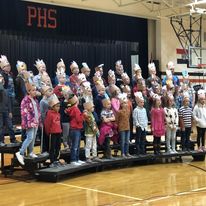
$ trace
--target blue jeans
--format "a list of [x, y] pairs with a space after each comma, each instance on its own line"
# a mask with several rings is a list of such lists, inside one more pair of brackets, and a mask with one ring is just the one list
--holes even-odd
[[12, 120], [13, 119], [9, 117], [9, 115], [8, 111], [4, 111], [6, 112], [1, 112], [0, 115], [0, 142], [4, 142], [4, 130], [5, 132], [4, 126], [7, 126], [10, 138], [11, 143], [12, 142], [16, 140], [13, 128]]
[[71, 143], [72, 141], [71, 146], [71, 154], [70, 161], [73, 162], [78, 161], [79, 159], [79, 151], [80, 147], [81, 135], [81, 130], [77, 129], [70, 129], [70, 133]]
[[127, 131], [120, 131], [120, 135], [121, 141], [120, 139], [121, 148], [121, 152], [122, 156], [124, 154], [128, 154], [129, 152], [129, 144], [130, 134], [130, 130], [125, 130]]
[[135, 142], [136, 146], [136, 153], [137, 155], [142, 154], [146, 154], [145, 141], [146, 143], [146, 132], [145, 128], [143, 131], [141, 128], [142, 127], [137, 127], [136, 130], [137, 131], [136, 134], [136, 138]]
[[38, 128], [30, 128], [26, 130], [26, 138], [23, 143], [20, 149], [20, 154], [23, 155], [25, 154], [27, 148], [28, 148], [28, 152], [30, 153], [33, 152], [34, 145], [35, 141]]

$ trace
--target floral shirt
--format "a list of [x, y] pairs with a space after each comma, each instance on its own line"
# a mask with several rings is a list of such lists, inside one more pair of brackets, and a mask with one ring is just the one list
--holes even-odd
[[23, 129], [27, 129], [40, 126], [41, 124], [41, 120], [40, 107], [38, 101], [36, 99], [34, 100], [36, 103], [38, 114], [38, 121], [35, 117], [35, 112], [33, 104], [31, 99], [28, 95], [24, 97], [21, 103], [21, 121], [22, 119], [21, 125]]

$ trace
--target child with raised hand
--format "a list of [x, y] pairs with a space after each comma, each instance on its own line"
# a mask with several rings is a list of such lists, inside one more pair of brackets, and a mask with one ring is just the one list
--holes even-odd
[[61, 141], [62, 132], [60, 118], [59, 109], [60, 111], [60, 104], [59, 100], [56, 95], [53, 95], [52, 98], [49, 99], [48, 103], [50, 107], [46, 115], [44, 122], [45, 131], [49, 139], [49, 155], [51, 163], [50, 167], [55, 167], [59, 166], [60, 163], [58, 161], [60, 151]]
[[70, 96], [67, 101], [68, 101], [69, 108], [64, 111], [69, 115], [70, 119], [70, 130], [69, 132], [71, 140], [71, 156], [70, 160], [72, 165], [78, 166], [84, 163], [83, 161], [79, 160], [79, 155], [81, 136], [81, 131], [83, 128], [83, 123], [84, 119], [83, 115], [79, 109], [78, 106], [79, 102], [77, 96], [73, 94], [70, 94]]
[[120, 93], [118, 99], [119, 97], [120, 103], [120, 109], [117, 111], [116, 116], [116, 121], [118, 128], [120, 139], [121, 151], [121, 155], [123, 158], [126, 157], [131, 157], [131, 155], [129, 153], [129, 149], [130, 131], [130, 120], [131, 112], [128, 106], [127, 98], [127, 94], [125, 93]]
[[161, 105], [161, 100], [159, 95], [153, 95], [153, 106], [151, 110], [151, 129], [153, 136], [153, 140], [154, 154], [161, 154], [160, 150], [161, 148], [161, 136], [165, 135], [165, 114], [164, 110]]
[[176, 148], [176, 134], [177, 128], [179, 121], [178, 112], [176, 108], [174, 106], [174, 98], [172, 94], [169, 94], [168, 96], [167, 103], [167, 107], [164, 108], [165, 113], [166, 127], [166, 142], [167, 152], [170, 153], [177, 153]]
[[[92, 160], [98, 159], [97, 156], [97, 141], [96, 137], [99, 136], [99, 131], [93, 115], [94, 109], [94, 104], [91, 102], [86, 102], [83, 104], [84, 110], [84, 112], [83, 112], [85, 120], [85, 135], [86, 139], [85, 152], [86, 159], [89, 164], [90, 162], [91, 164]], [[92, 151], [92, 157], [91, 154], [91, 149]]]
[[199, 90], [198, 91], [198, 101], [194, 108], [193, 113], [193, 117], [196, 123], [197, 131], [197, 142], [199, 152], [206, 151], [205, 146], [205, 140], [206, 122], [206, 108], [205, 95], [205, 91], [201, 89]]
[[33, 153], [33, 150], [37, 132], [38, 128], [41, 124], [41, 120], [40, 109], [39, 104], [36, 98], [37, 93], [35, 85], [31, 83], [28, 82], [24, 85], [26, 86], [27, 94], [23, 99], [21, 103], [21, 114], [22, 124], [21, 122], [22, 129], [26, 129], [26, 138], [23, 142], [19, 152], [16, 153], [16, 156], [20, 164], [24, 165], [24, 155], [28, 147], [29, 157], [33, 158], [37, 157], [37, 155]]
[[145, 108], [144, 107], [144, 99], [141, 92], [135, 92], [134, 94], [137, 105], [135, 109], [133, 111], [133, 133], [136, 134], [135, 142], [136, 146], [136, 155], [145, 154], [146, 154], [145, 141], [146, 143], [146, 135], [148, 123], [147, 113]]

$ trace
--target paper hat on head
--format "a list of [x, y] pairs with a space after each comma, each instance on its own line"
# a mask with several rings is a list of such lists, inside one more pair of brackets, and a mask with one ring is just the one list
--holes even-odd
[[151, 92], [151, 96], [153, 100], [161, 100], [161, 98], [158, 94], [152, 93]]
[[106, 99], [102, 99], [102, 102], [104, 108], [107, 104], [111, 103], [110, 99], [108, 98], [104, 98]]
[[64, 59], [60, 59], [60, 60], [57, 64], [57, 70], [60, 70], [58, 69], [63, 68], [65, 70], [66, 69], [65, 64], [63, 60]]
[[127, 102], [128, 98], [127, 100], [127, 94], [125, 93], [120, 93], [118, 96], [118, 97], [120, 101], [120, 103]]
[[118, 65], [119, 67], [122, 63], [122, 61], [121, 60], [117, 60], [115, 63], [116, 67]]
[[80, 86], [82, 83], [87, 81], [85, 74], [81, 73], [78, 75], [78, 82]]
[[90, 89], [91, 91], [91, 83], [87, 81], [86, 81], [82, 83], [82, 87], [83, 85], [84, 89], [88, 89], [86, 90]]
[[45, 83], [51, 82], [51, 80], [47, 72], [46, 71], [42, 73], [44, 74], [41, 75], [41, 80], [44, 84]]
[[149, 63], [148, 66], [149, 71], [155, 71], [156, 69], [155, 65], [152, 61], [152, 63]]
[[41, 88], [41, 93], [44, 95], [49, 89], [53, 90], [52, 89], [50, 86], [46, 85], [42, 85]]
[[114, 71], [110, 69], [108, 72], [108, 81], [113, 80], [115, 80], [116, 76], [115, 78], [115, 74]]
[[83, 62], [82, 65], [81, 72], [83, 73], [88, 71], [89, 73], [90, 71], [90, 69], [86, 62]]
[[26, 82], [25, 83], [25, 87], [27, 92], [29, 93], [32, 89], [36, 89], [36, 87], [34, 83]]
[[85, 110], [89, 110], [93, 108], [94, 106], [93, 102], [85, 102], [83, 105], [83, 106]]
[[66, 76], [64, 68], [60, 67], [62, 68], [59, 68], [56, 72], [57, 79], [58, 78], [62, 77], [66, 77]]
[[63, 86], [61, 89], [63, 90], [61, 91], [63, 96], [65, 96], [67, 94], [71, 94], [72, 92], [71, 88], [68, 86]]
[[70, 65], [71, 72], [72, 71], [76, 68], [78, 68], [78, 66], [76, 62], [74, 61], [72, 61]]
[[142, 100], [144, 100], [142, 93], [143, 92], [135, 92], [134, 94], [135, 98], [137, 101]]
[[188, 92], [186, 91], [187, 92], [183, 92], [183, 99], [189, 98], [190, 96]]
[[109, 87], [109, 91], [112, 96], [113, 94], [114, 96], [115, 92], [120, 90], [119, 87], [116, 86], [116, 85], [112, 85]]
[[96, 71], [93, 77], [93, 80], [94, 84], [99, 83], [97, 82], [102, 82], [102, 79], [99, 71]]
[[170, 93], [169, 92], [168, 97], [171, 101], [172, 100], [174, 99], [174, 96]]
[[170, 69], [174, 69], [175, 67], [173, 62], [171, 61], [169, 61], [167, 65], [167, 68]]
[[23, 70], [27, 70], [27, 65], [23, 62], [18, 60], [16, 66], [16, 67], [18, 71], [18, 73], [22, 71]]
[[48, 104], [51, 108], [58, 104], [60, 104], [60, 102], [58, 98], [54, 93], [49, 99], [48, 102]]
[[183, 70], [182, 73], [183, 78], [189, 78], [189, 75], [187, 70]]
[[126, 85], [122, 87], [122, 91], [125, 93], [127, 93], [131, 92], [131, 90], [130, 86]]
[[43, 60], [38, 59], [34, 62], [37, 63], [33, 65], [39, 70], [41, 67], [45, 67], [46, 69], [46, 66]]
[[78, 99], [76, 95], [74, 94], [70, 94], [68, 99], [68, 103], [70, 107], [71, 106], [75, 105], [78, 101]]
[[10, 64], [6, 56], [5, 55], [1, 55], [0, 60], [0, 66], [2, 70], [5, 66], [11, 65]]
[[98, 71], [103, 68], [104, 64], [102, 64], [98, 65], [96, 68], [95, 66], [95, 71]]
[[198, 98], [205, 98], [205, 90], [201, 89], [199, 91], [198, 89], [197, 95], [198, 93]]
[[138, 64], [134, 64], [133, 71], [136, 72], [142, 69], [140, 67]]

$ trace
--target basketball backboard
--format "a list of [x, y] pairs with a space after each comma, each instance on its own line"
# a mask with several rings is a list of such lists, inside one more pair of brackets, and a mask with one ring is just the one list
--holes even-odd
[[200, 65], [206, 64], [206, 48], [200, 47], [189, 47], [189, 67], [194, 68], [200, 68], [199, 64]]

